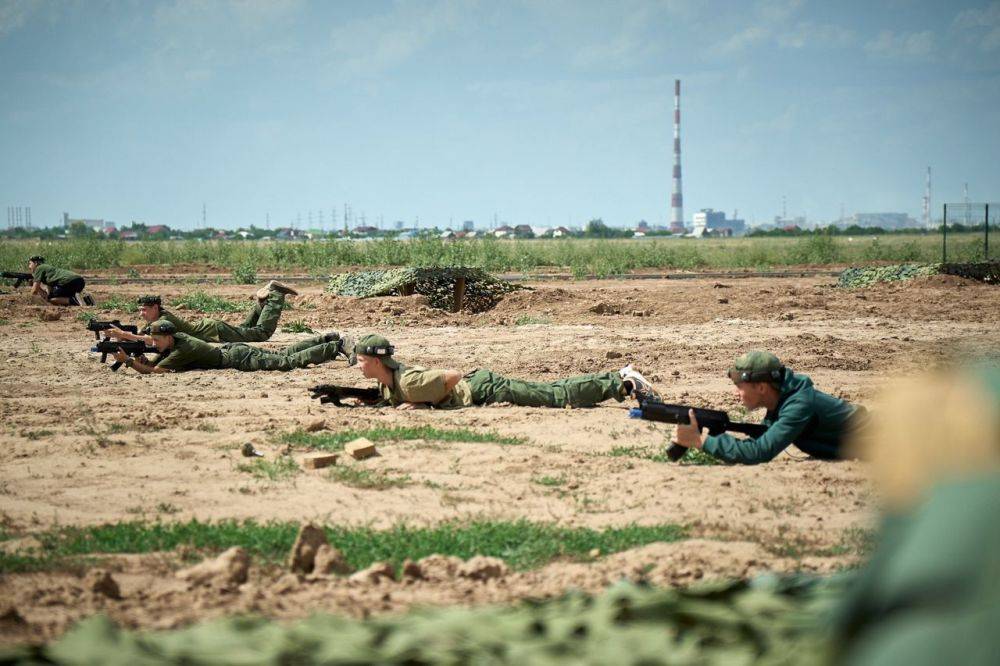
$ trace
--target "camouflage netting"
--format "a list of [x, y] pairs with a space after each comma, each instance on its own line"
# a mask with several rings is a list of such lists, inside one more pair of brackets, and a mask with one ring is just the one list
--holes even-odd
[[427, 609], [400, 616], [363, 621], [321, 614], [291, 625], [250, 618], [227, 618], [164, 633], [128, 632], [101, 615], [82, 622], [52, 646], [0, 652], [0, 663], [117, 664], [504, 664], [789, 664], [825, 663], [830, 654], [825, 632], [832, 608], [843, 592], [845, 579], [767, 576], [751, 582], [722, 583], [685, 590], [653, 590], [622, 583], [595, 597], [575, 593], [556, 600], [505, 607]]
[[421, 267], [396, 269], [363, 271], [333, 275], [326, 289], [342, 296], [364, 297], [403, 295], [408, 286], [413, 288], [412, 293], [418, 293], [427, 297], [432, 307], [452, 311], [454, 303], [454, 291], [457, 278], [464, 278], [466, 283], [462, 311], [477, 313], [491, 309], [509, 292], [526, 287], [498, 279], [481, 269], [461, 267]]
[[920, 277], [943, 274], [968, 278], [991, 284], [1000, 284], [1000, 262], [979, 262], [977, 263], [953, 263], [909, 264], [869, 267], [854, 267], [846, 269], [840, 274], [837, 285], [838, 287], [854, 288], [867, 286], [880, 282], [900, 281]]

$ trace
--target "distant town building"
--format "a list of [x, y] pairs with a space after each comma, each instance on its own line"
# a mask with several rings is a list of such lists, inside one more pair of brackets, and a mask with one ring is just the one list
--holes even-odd
[[113, 231], [116, 223], [102, 219], [70, 218], [67, 212], [63, 212], [63, 218], [64, 228], [68, 228], [77, 223], [81, 223], [96, 232], [103, 232], [106, 228], [111, 227]]
[[475, 225], [473, 220], [465, 220], [462, 224], [462, 231], [468, 232], [474, 230]]
[[838, 222], [838, 226], [848, 227], [851, 226], [856, 226], [864, 228], [871, 228], [875, 227], [890, 230], [908, 228], [912, 228], [918, 226], [918, 222], [905, 213], [887, 212], [885, 213], [857, 213], [850, 217]]
[[697, 237], [708, 236], [743, 236], [746, 232], [746, 224], [744, 219], [727, 219], [725, 213], [708, 208], [694, 214], [692, 220], [693, 226], [692, 235]]

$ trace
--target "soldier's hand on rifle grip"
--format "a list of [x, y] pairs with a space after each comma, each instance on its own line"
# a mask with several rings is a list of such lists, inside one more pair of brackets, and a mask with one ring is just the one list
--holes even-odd
[[118, 348], [113, 355], [116, 361], [120, 363], [124, 363], [128, 357], [126, 353], [120, 348]]
[[676, 429], [676, 439], [677, 443], [688, 448], [702, 448], [708, 433], [704, 433], [698, 423], [694, 410], [692, 408], [689, 412], [689, 424], [679, 424]]

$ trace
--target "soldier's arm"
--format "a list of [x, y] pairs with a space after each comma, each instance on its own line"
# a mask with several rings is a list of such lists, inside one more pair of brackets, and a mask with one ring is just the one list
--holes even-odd
[[767, 430], [764, 434], [756, 438], [740, 438], [727, 434], [708, 436], [701, 448], [707, 453], [726, 462], [748, 464], [757, 464], [770, 461], [795, 441], [812, 419], [812, 411], [810, 403], [804, 395], [789, 403], [783, 406], [776, 421]]
[[[173, 372], [173, 370], [157, 366], [151, 363], [149, 363], [145, 357], [140, 356], [131, 358], [130, 367], [140, 374], [163, 374]], [[125, 365], [129, 365], [127, 361]]]

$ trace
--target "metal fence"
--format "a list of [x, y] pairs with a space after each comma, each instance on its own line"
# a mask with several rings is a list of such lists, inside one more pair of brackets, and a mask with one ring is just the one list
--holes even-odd
[[991, 249], [991, 239], [994, 247], [1000, 242], [1000, 235], [996, 232], [1000, 231], [1000, 204], [994, 203], [948, 203], [943, 205], [942, 244], [942, 262], [947, 262], [949, 231], [953, 236], [956, 231], [961, 230], [967, 238], [969, 232], [980, 234], [981, 240], [975, 258], [987, 261], [1000, 256], [995, 249]]

